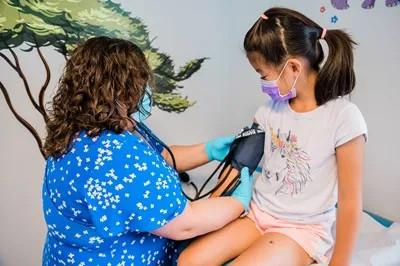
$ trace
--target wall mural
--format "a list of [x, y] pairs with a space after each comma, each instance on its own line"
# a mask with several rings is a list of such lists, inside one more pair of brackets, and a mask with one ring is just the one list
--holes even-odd
[[[45, 95], [51, 76], [51, 65], [46, 61], [46, 56], [42, 51], [41, 47], [52, 47], [67, 60], [70, 53], [78, 43], [92, 37], [102, 35], [130, 40], [141, 48], [145, 54], [154, 73], [156, 85], [156, 89], [153, 94], [154, 105], [163, 111], [179, 113], [183, 112], [195, 103], [179, 92], [182, 87], [179, 83], [189, 78], [200, 69], [203, 63], [207, 58], [192, 59], [177, 70], [171, 57], [153, 46], [146, 26], [140, 18], [132, 16], [130, 12], [125, 11], [120, 5], [108, 0], [50, 0], [46, 1], [34, 0], [1, 0], [0, 5], [0, 58], [19, 75], [27, 95], [35, 110], [42, 115], [45, 122], [48, 118], [44, 104]], [[45, 70], [45, 81], [41, 87], [38, 95], [33, 95], [31, 86], [29, 84], [30, 77], [26, 76], [20, 64], [21, 53], [16, 53], [17, 49], [24, 52], [37, 54], [38, 62]], [[35, 128], [18, 113], [15, 109], [9, 96], [8, 90], [21, 89], [17, 87], [6, 88], [2, 80], [6, 77], [0, 76], [0, 88], [11, 111], [17, 120], [32, 133], [42, 154], [42, 140]]]
[[[348, 3], [348, 0], [331, 0], [331, 4], [332, 4], [334, 8], [341, 10], [347, 9], [350, 7]], [[375, 0], [363, 0], [361, 4], [362, 8], [366, 9], [370, 9], [374, 7], [375, 3]], [[385, 5], [388, 7], [392, 7], [396, 6], [400, 4], [400, 0], [385, 0]]]

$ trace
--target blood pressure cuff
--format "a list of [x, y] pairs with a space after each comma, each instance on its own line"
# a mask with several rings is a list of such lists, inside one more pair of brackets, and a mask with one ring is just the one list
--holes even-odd
[[237, 169], [239, 171], [244, 167], [248, 167], [251, 175], [254, 172], [258, 165], [262, 157], [264, 152], [265, 132], [257, 123], [253, 123], [251, 127], [244, 127], [241, 131], [236, 137], [230, 148], [230, 152], [228, 153], [227, 162], [231, 164], [233, 168]]

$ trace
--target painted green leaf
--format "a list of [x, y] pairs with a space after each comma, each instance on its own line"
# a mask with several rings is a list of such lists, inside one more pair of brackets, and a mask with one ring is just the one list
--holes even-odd
[[189, 78], [200, 69], [206, 58], [194, 59], [175, 70], [175, 66], [170, 56], [162, 52], [157, 48], [152, 46], [147, 27], [139, 18], [133, 16], [119, 5], [109, 0], [48, 0], [44, 1], [36, 0], [2, 0], [0, 4], [0, 50], [17, 47], [23, 44], [33, 47], [52, 46], [57, 51], [66, 57], [76, 47], [77, 43], [82, 42], [92, 37], [102, 35], [130, 40], [143, 50], [155, 75], [156, 89], [154, 100], [156, 106], [165, 111], [172, 112], [182, 112], [194, 104], [185, 97], [181, 96], [177, 91], [181, 87], [178, 83]]

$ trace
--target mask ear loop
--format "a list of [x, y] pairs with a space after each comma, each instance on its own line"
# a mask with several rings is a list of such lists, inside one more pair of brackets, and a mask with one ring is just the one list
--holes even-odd
[[295, 89], [294, 89], [298, 79], [302, 71], [302, 68], [300, 68], [299, 74], [297, 76], [294, 81], [292, 85], [291, 91], [295, 94], [293, 95], [296, 96], [296, 94], [297, 94]]
[[283, 73], [285, 69], [289, 62], [288, 60], [287, 60], [284, 66], [281, 71], [276, 80], [276, 82], [279, 80]]
[[286, 61], [286, 62], [280, 73], [276, 79], [274, 80], [266, 80], [262, 78], [261, 77], [261, 82], [264, 83], [270, 84], [273, 85], [277, 85], [277, 83], [281, 76], [288, 63], [288, 61]]
[[[296, 84], [299, 77], [302, 71], [302, 68], [300, 68], [300, 72], [299, 73], [295, 79], [292, 85], [290, 90], [287, 94], [283, 95], [282, 95], [280, 91], [279, 86], [277, 86], [278, 88], [278, 92], [280, 97], [284, 97], [288, 95], [291, 91], [292, 92], [295, 85]], [[276, 80], [276, 84], [277, 83], [284, 71], [289, 62], [290, 61], [286, 61], [286, 62], [281, 72]]]
[[277, 89], [278, 87], [278, 92], [280, 97], [284, 97], [289, 94], [288, 92], [286, 95], [282, 95], [279, 88], [277, 81], [278, 83], [278, 81], [281, 77], [285, 69], [289, 62], [288, 60], [287, 60], [279, 75], [278, 76], [278, 77], [275, 81]]

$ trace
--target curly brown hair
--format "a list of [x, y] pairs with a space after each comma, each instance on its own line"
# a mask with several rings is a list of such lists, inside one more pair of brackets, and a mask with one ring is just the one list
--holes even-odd
[[88, 40], [76, 48], [67, 62], [62, 75], [59, 81], [58, 88], [49, 111], [49, 119], [46, 124], [47, 134], [44, 149], [46, 156], [58, 157], [67, 152], [72, 139], [79, 131], [84, 130], [92, 137], [97, 135], [103, 130], [110, 130], [117, 133], [127, 130], [132, 130], [136, 122], [130, 118], [131, 114], [138, 111], [145, 112], [141, 105], [142, 99], [147, 92], [146, 88], [148, 84], [153, 85], [152, 72], [142, 51], [135, 44], [126, 40], [104, 37], [95, 37]]

